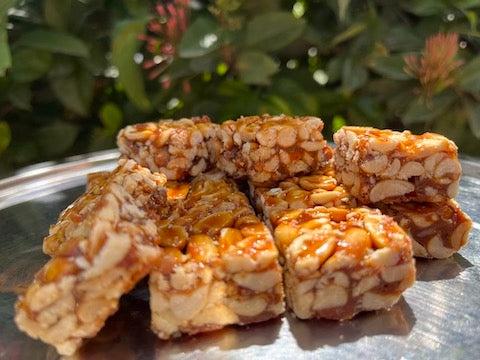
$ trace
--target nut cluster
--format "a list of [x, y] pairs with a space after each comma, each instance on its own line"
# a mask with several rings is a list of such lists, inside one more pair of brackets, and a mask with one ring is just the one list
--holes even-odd
[[151, 272], [150, 281], [152, 328], [159, 337], [165, 339], [181, 333], [191, 334], [218, 329], [229, 324], [242, 324], [262, 321], [278, 315], [284, 312], [282, 278], [278, 260], [278, 254], [270, 233], [266, 227], [255, 215], [244, 194], [240, 192], [232, 181], [227, 179], [220, 173], [208, 173], [195, 178], [190, 185], [190, 190], [182, 202], [181, 208], [159, 224], [159, 228], [162, 234], [159, 239], [159, 245], [167, 248], [166, 255], [159, 266]]
[[412, 135], [409, 131], [399, 132], [369, 128], [351, 127], [344, 127], [333, 135], [337, 147], [335, 154], [335, 164], [338, 178], [354, 196], [364, 203], [417, 201], [440, 202], [456, 196], [458, 190], [461, 167], [457, 157], [457, 148], [453, 142], [440, 135], [428, 133], [421, 135]]
[[303, 318], [349, 319], [359, 312], [389, 307], [397, 301], [402, 292], [413, 284], [415, 277], [415, 269], [410, 238], [392, 219], [381, 214], [379, 210], [364, 208], [343, 209], [335, 208], [316, 207], [311, 209], [292, 210], [287, 212], [275, 222], [274, 236], [285, 258], [286, 264], [285, 283], [288, 302], [297, 316]]
[[316, 206], [335, 207], [346, 207], [350, 208], [356, 206], [356, 199], [349, 194], [342, 185], [339, 185], [334, 175], [334, 170], [330, 168], [322, 172], [315, 173], [308, 175], [286, 179], [278, 184], [276, 187], [270, 187], [256, 186], [252, 183], [249, 184], [251, 195], [254, 200], [257, 209], [264, 213], [266, 222], [271, 226], [282, 213], [290, 209], [295, 209], [312, 208]]
[[257, 116], [242, 117], [235, 121], [226, 121], [216, 128], [216, 134], [210, 145], [212, 156], [217, 164], [218, 168], [235, 178], [246, 177], [254, 183], [271, 183], [300, 174], [306, 174], [324, 168], [333, 155], [322, 135], [323, 123], [321, 119], [314, 117], [307, 117], [273, 116], [263, 115]]
[[457, 251], [467, 243], [469, 233], [472, 226], [472, 222], [469, 216], [462, 211], [457, 203], [453, 199], [446, 202], [438, 203], [407, 203], [381, 204], [379, 207], [383, 213], [394, 218], [397, 223], [411, 236], [415, 256], [419, 257], [434, 258], [447, 258]]
[[180, 180], [200, 174], [210, 166], [209, 156], [207, 148], [207, 141], [214, 133], [214, 125], [207, 116], [188, 119], [172, 120], [165, 120], [128, 126], [120, 131], [117, 138], [117, 142], [120, 152], [127, 157], [136, 161], [141, 165], [147, 167], [152, 171], [164, 173], [169, 180]]

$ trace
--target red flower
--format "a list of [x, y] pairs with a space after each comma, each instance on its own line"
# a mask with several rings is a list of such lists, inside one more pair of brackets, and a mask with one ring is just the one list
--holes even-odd
[[404, 70], [411, 75], [418, 79], [422, 87], [424, 95], [429, 98], [451, 85], [454, 81], [453, 74], [454, 70], [460, 66], [462, 62], [455, 59], [458, 51], [458, 34], [454, 33], [443, 34], [439, 33], [427, 39], [425, 47], [420, 57], [412, 54], [404, 57], [406, 65]]
[[[147, 24], [148, 33], [139, 37], [146, 42], [145, 48], [149, 56], [145, 58], [143, 65], [144, 69], [148, 70], [148, 78], [151, 80], [158, 78], [173, 60], [176, 53], [178, 44], [187, 28], [188, 22], [188, 12], [189, 0], [174, 0], [169, 2], [163, 1], [156, 4], [155, 9], [157, 16]], [[166, 88], [170, 87], [171, 83], [170, 79], [161, 79], [162, 87]]]

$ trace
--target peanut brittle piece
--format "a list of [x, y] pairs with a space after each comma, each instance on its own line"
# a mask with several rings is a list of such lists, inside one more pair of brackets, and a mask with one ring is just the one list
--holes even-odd
[[191, 334], [218, 329], [231, 324], [245, 324], [262, 321], [275, 317], [284, 312], [282, 278], [278, 260], [278, 253], [269, 230], [255, 215], [246, 197], [237, 189], [235, 184], [219, 173], [200, 175], [192, 181], [190, 190], [181, 207], [159, 226], [164, 229], [163, 244], [166, 252], [159, 265], [150, 275], [150, 304], [152, 315], [152, 329], [160, 338], [165, 339], [184, 333]]
[[312, 209], [289, 210], [275, 222], [274, 238], [280, 251], [285, 259], [284, 274], [287, 302], [297, 317], [304, 319], [313, 318], [323, 318], [339, 320], [349, 319], [360, 312], [388, 308], [397, 302], [403, 292], [414, 283], [415, 269], [410, 238], [392, 218], [382, 215], [379, 210], [364, 208], [349, 209], [317, 207]]
[[131, 160], [121, 160], [117, 169], [104, 179], [105, 183], [88, 205], [81, 204], [89, 199], [89, 192], [76, 202], [61, 218], [59, 228], [54, 228], [61, 241], [55, 243], [53, 257], [37, 274], [24, 295], [19, 297], [16, 306], [15, 322], [19, 328], [30, 336], [52, 345], [63, 355], [71, 355], [79, 348], [84, 339], [94, 337], [103, 326], [107, 318], [118, 309], [120, 297], [132, 289], [138, 281], [148, 274], [160, 259], [161, 250], [156, 243], [158, 238], [156, 221], [159, 208], [166, 206], [165, 175], [153, 174], [147, 169], [141, 167]]
[[235, 121], [226, 121], [216, 128], [216, 136], [209, 141], [210, 152], [218, 168], [235, 178], [246, 177], [251, 181], [257, 183], [271, 183], [300, 174], [306, 174], [323, 168], [332, 157], [332, 151], [322, 136], [323, 123], [321, 119], [313, 117], [299, 117], [262, 115], [242, 117]]
[[449, 200], [441, 203], [418, 203], [410, 202], [406, 203], [384, 204], [378, 204], [379, 209], [385, 214], [394, 218], [397, 222], [410, 236], [412, 240], [413, 249], [415, 257], [438, 258], [436, 259], [446, 258], [452, 255], [468, 242], [468, 235], [472, 227], [472, 221], [468, 215], [463, 212], [457, 203], [453, 200]]
[[97, 191], [104, 185], [111, 174], [111, 172], [109, 171], [98, 171], [100, 172], [96, 172], [87, 174], [87, 177], [86, 192], [88, 192], [95, 189], [99, 189]]
[[364, 203], [417, 201], [422, 202], [441, 202], [455, 197], [458, 191], [461, 167], [457, 154], [457, 148], [455, 144], [443, 136], [431, 133], [426, 133], [422, 135], [414, 135], [407, 131], [400, 132], [363, 127], [346, 126], [334, 134], [334, 140], [337, 146], [335, 153], [335, 165], [339, 181], [345, 186], [350, 193]]
[[164, 120], [127, 126], [118, 133], [117, 143], [121, 153], [153, 171], [160, 172], [166, 175], [168, 180], [180, 180], [195, 176], [204, 171], [210, 166], [207, 141], [214, 134], [214, 125], [207, 116], [188, 119], [172, 120]]
[[[111, 172], [101, 172], [90, 174], [87, 178], [87, 191], [61, 213], [56, 224], [52, 225], [48, 235], [44, 238], [43, 245], [43, 250], [46, 255], [54, 256], [64, 246], [68, 248], [71, 238], [75, 243], [77, 238], [82, 235], [84, 228], [79, 226], [91, 213], [98, 205], [108, 193], [113, 191], [118, 187], [122, 187], [132, 197], [141, 202], [151, 198], [153, 199], [151, 189], [155, 184], [159, 190], [159, 197], [164, 196], [165, 191], [166, 179], [163, 174], [149, 172], [150, 170], [139, 165], [132, 160], [128, 161], [123, 159], [119, 161], [119, 166]], [[170, 209], [166, 207], [157, 209], [159, 213], [154, 216], [165, 215]], [[142, 181], [141, 186], [136, 186], [141, 179]]]
[[351, 208], [356, 206], [356, 201], [336, 179], [332, 168], [328, 168], [327, 170], [309, 175], [294, 177], [284, 180], [274, 187], [257, 186], [251, 182], [249, 184], [251, 197], [258, 211], [262, 213], [267, 224], [272, 228], [272, 224], [286, 211], [293, 209], [301, 209], [312, 208], [316, 206], [335, 207], [342, 207]]

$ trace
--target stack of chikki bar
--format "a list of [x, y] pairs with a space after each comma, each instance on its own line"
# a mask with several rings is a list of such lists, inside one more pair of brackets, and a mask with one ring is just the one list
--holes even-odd
[[461, 171], [461, 166], [458, 158], [456, 144], [441, 135], [428, 133], [421, 135], [413, 135], [408, 131], [400, 132], [361, 127], [343, 127], [333, 136], [336, 144], [335, 163], [337, 178], [350, 193], [362, 203], [377, 207], [385, 214], [393, 217], [409, 234], [413, 241], [414, 255], [421, 257], [446, 258], [458, 251], [467, 241], [472, 222], [453, 199], [457, 195]]
[[[391, 307], [414, 281], [415, 271], [410, 234], [414, 239], [413, 250], [417, 256], [446, 257], [465, 243], [471, 222], [451, 198], [457, 192], [460, 170], [454, 144], [442, 137], [430, 134], [421, 136], [362, 128], [345, 128], [334, 135], [337, 146], [334, 165], [332, 161], [333, 152], [322, 135], [323, 123], [318, 117], [262, 116], [245, 117], [218, 125], [204, 117], [129, 125], [118, 134], [118, 145], [123, 157], [114, 171], [89, 174], [86, 192], [62, 213], [43, 243], [44, 252], [53, 258], [37, 273], [32, 284], [17, 303], [16, 321], [19, 328], [31, 336], [53, 345], [60, 354], [73, 354], [85, 339], [95, 336], [110, 315], [118, 309], [119, 298], [149, 274], [151, 329], [162, 339], [218, 329], [226, 325], [255, 323], [279, 316], [285, 309], [284, 300], [299, 318], [349, 319], [359, 312]], [[249, 182], [251, 199], [264, 221], [257, 217], [248, 199], [228, 176]], [[360, 206], [367, 203], [376, 209]]]

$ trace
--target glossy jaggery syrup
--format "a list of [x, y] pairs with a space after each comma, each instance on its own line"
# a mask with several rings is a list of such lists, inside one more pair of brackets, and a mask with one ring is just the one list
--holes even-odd
[[434, 133], [425, 133], [420, 135], [416, 135], [407, 130], [402, 132], [395, 131], [387, 129], [378, 129], [367, 127], [345, 127], [346, 130], [354, 132], [358, 137], [358, 150], [362, 153], [368, 152], [370, 145], [369, 138], [374, 137], [377, 142], [388, 144], [389, 142], [389, 138], [393, 136], [399, 140], [397, 146], [390, 152], [395, 152], [397, 157], [412, 157], [419, 153], [420, 149], [423, 145], [425, 140], [437, 140], [442, 142], [441, 150], [451, 157], [457, 157], [457, 147], [453, 142], [442, 136]]
[[[422, 246], [427, 246], [431, 238], [436, 235], [439, 235], [445, 248], [451, 248], [451, 237], [455, 229], [461, 224], [470, 221], [469, 217], [455, 204], [449, 202], [445, 203], [413, 203], [393, 204], [389, 206], [383, 206], [385, 212], [394, 218], [397, 222], [401, 222], [404, 229], [411, 234], [412, 238], [419, 242]], [[427, 226], [423, 227], [416, 225], [412, 218], [417, 214], [431, 224]]]

